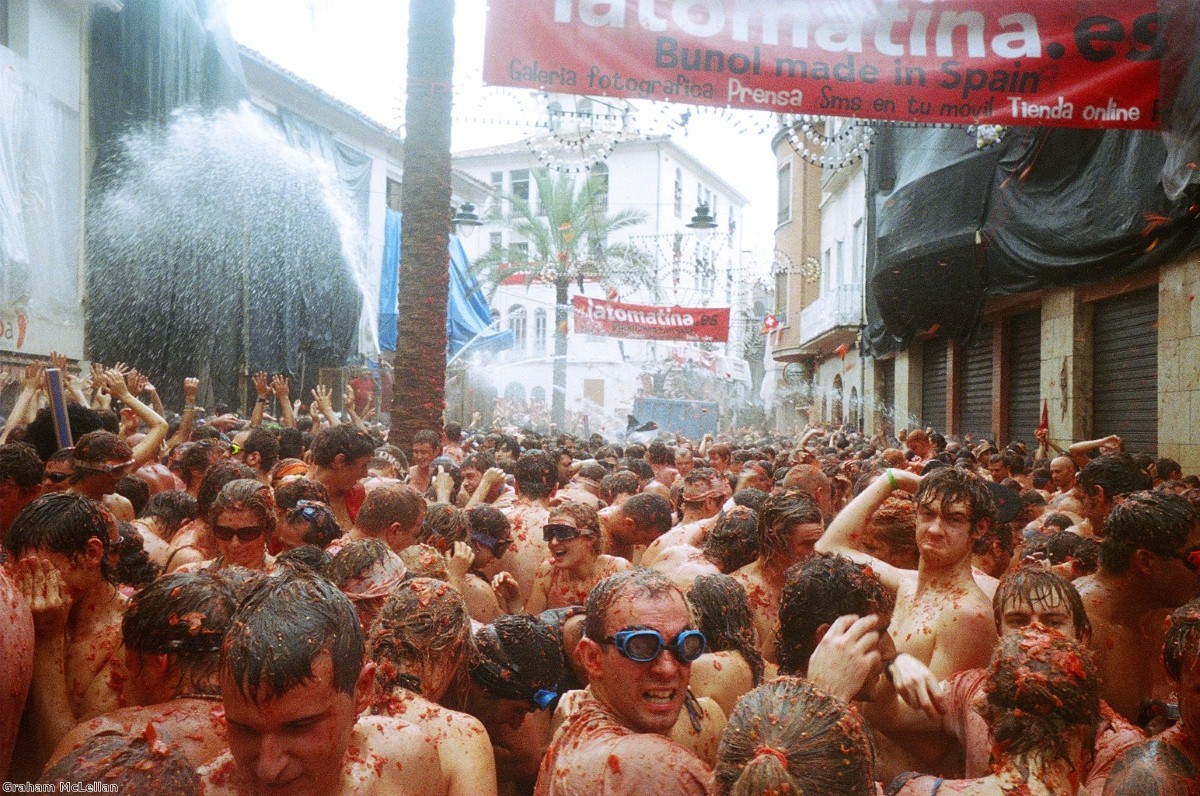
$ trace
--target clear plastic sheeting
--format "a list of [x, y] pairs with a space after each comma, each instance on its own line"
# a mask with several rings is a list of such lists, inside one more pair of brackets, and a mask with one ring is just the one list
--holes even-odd
[[[37, 342], [26, 341], [19, 351], [44, 354], [57, 343], [64, 353], [77, 358], [83, 353], [61, 344], [77, 336], [53, 331], [79, 328], [82, 314], [78, 288], [81, 191], [79, 154], [80, 116], [29, 81], [24, 60], [0, 46], [0, 314], [21, 313], [27, 317], [30, 328], [38, 330]], [[17, 349], [6, 342], [4, 349]]]
[[1195, 0], [1159, 0], [1159, 9], [1170, 21], [1167, 31], [1167, 50], [1162, 62], [1161, 92], [1164, 110], [1162, 132], [1167, 154], [1162, 171], [1163, 188], [1169, 198], [1178, 200], [1189, 187], [1200, 183], [1200, 76], [1200, 16], [1197, 12]]

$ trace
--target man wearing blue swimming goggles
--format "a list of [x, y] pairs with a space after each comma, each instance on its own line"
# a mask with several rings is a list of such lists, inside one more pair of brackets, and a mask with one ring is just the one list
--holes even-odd
[[709, 771], [698, 758], [668, 737], [685, 703], [692, 662], [706, 651], [705, 635], [693, 627], [683, 594], [663, 575], [648, 569], [634, 569], [615, 574], [598, 583], [587, 600], [585, 634], [576, 647], [590, 682], [587, 690], [559, 730], [542, 763], [535, 793], [539, 796], [643, 792], [650, 782], [655, 793], [706, 794]]

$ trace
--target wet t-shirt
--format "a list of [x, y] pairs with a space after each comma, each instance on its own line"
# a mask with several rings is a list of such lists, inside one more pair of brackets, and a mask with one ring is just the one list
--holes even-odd
[[679, 794], [707, 795], [711, 776], [707, 767], [691, 753], [665, 736], [654, 734], [636, 733], [620, 724], [614, 715], [588, 689], [576, 704], [573, 712], [558, 730], [541, 763], [534, 796], [629, 796], [635, 794], [660, 794], [664, 796]]

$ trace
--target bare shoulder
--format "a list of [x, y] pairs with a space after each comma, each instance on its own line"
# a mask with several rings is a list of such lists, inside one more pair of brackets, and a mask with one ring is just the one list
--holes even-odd
[[1147, 742], [1129, 749], [1113, 767], [1103, 791], [1104, 796], [1140, 796], [1144, 794], [1155, 794], [1159, 796], [1190, 796], [1198, 773], [1194, 762], [1174, 744], [1158, 739], [1152, 739]]
[[627, 560], [620, 557], [604, 554], [600, 556], [603, 571], [605, 576], [626, 570], [632, 568], [632, 564]]
[[447, 784], [433, 738], [423, 728], [400, 719], [380, 716], [363, 716], [356, 722], [350, 749], [347, 754], [348, 761], [354, 769], [362, 769], [351, 774], [351, 781], [374, 781], [379, 789], [368, 788], [361, 791], [395, 794], [439, 794], [447, 792]]

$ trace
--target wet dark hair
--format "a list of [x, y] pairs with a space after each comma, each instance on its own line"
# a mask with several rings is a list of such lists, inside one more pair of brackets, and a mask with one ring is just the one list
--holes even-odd
[[375, 449], [375, 443], [368, 433], [360, 430], [349, 424], [344, 424], [322, 429], [313, 438], [310, 448], [313, 463], [321, 467], [331, 467], [338, 454], [344, 455], [344, 461], [348, 464], [373, 454]]
[[264, 472], [269, 472], [279, 458], [280, 454], [280, 447], [279, 440], [275, 433], [265, 428], [259, 427], [251, 429], [241, 446], [242, 450], [247, 456], [252, 453], [259, 453], [261, 462], [258, 468]]
[[361, 576], [377, 564], [381, 564], [396, 555], [383, 540], [373, 538], [353, 540], [347, 543], [334, 555], [324, 574], [335, 585], [341, 588], [351, 580]]
[[264, 530], [264, 538], [268, 537], [274, 532], [276, 525], [276, 514], [270, 488], [253, 478], [237, 479], [226, 483], [208, 510], [207, 519], [210, 526], [216, 526], [220, 514], [227, 511], [247, 510], [256, 514]]
[[183, 490], [172, 490], [159, 493], [151, 497], [140, 515], [142, 519], [157, 519], [161, 533], [165, 540], [170, 541], [182, 525], [198, 516], [197, 500]]
[[721, 512], [705, 537], [702, 546], [703, 555], [724, 573], [729, 574], [754, 561], [759, 553], [758, 525], [756, 512], [744, 506], [737, 506], [726, 512]]
[[641, 485], [636, 473], [628, 470], [622, 470], [604, 476], [600, 482], [601, 497], [606, 503], [613, 504], [620, 495], [637, 495], [640, 491]]
[[77, 440], [73, 451], [73, 455], [76, 462], [102, 463], [111, 460], [126, 460], [131, 459], [133, 454], [130, 446], [116, 434], [106, 431], [92, 431]]
[[667, 446], [664, 442], [655, 440], [651, 442], [647, 448], [645, 459], [648, 463], [662, 465], [674, 466], [675, 460], [675, 453], [673, 448]]
[[476, 451], [464, 457], [459, 465], [461, 470], [469, 467], [475, 469], [481, 474], [497, 465], [493, 456], [485, 451]]
[[[22, 508], [3, 537], [4, 548], [11, 559], [18, 559], [27, 551], [41, 549], [73, 558], [85, 554], [89, 540], [95, 537], [101, 541], [107, 554], [111, 547], [110, 530], [116, 526], [115, 518], [103, 505], [76, 493], [60, 492], [43, 495]], [[105, 565], [103, 570], [107, 578], [110, 574]]]
[[733, 495], [732, 499], [735, 505], [749, 508], [757, 512], [768, 497], [768, 493], [759, 489], [747, 487], [736, 491]]
[[434, 546], [441, 551], [451, 550], [455, 542], [469, 542], [471, 525], [467, 512], [447, 503], [438, 503], [429, 507], [425, 514], [417, 541]]
[[[431, 472], [436, 475], [438, 468], [442, 468], [445, 473], [451, 477], [452, 481], [451, 495], [457, 495], [462, 486], [463, 479], [461, 468], [452, 461], [449, 457], [439, 456], [432, 460], [430, 467]], [[436, 490], [431, 480], [430, 486], [427, 492], [427, 496], [432, 500], [436, 495]]]
[[686, 607], [686, 602], [680, 590], [664, 574], [645, 568], [635, 568], [610, 575], [599, 582], [588, 595], [586, 606], [585, 636], [600, 643], [608, 634], [606, 626], [608, 613], [618, 600], [623, 598], [668, 599], [672, 594], [678, 596]]
[[841, 556], [819, 553], [801, 563], [794, 565], [787, 570], [781, 598], [776, 642], [779, 667], [781, 674], [800, 675], [807, 671], [808, 661], [819, 641], [814, 635], [822, 624], [832, 624], [839, 617], [851, 614], [861, 616], [872, 614], [890, 618], [894, 608], [893, 597], [868, 567]]
[[[1074, 533], [1060, 532], [1050, 536], [1039, 546], [1051, 564], [1062, 564], [1074, 559], [1077, 566], [1077, 573], [1081, 575], [1094, 573], [1098, 567], [1100, 544], [1094, 537], [1085, 537]], [[1031, 547], [1028, 552], [1036, 552]]]
[[285, 511], [295, 507], [300, 500], [318, 501], [326, 504], [330, 503], [330, 496], [327, 488], [317, 480], [302, 476], [288, 481], [279, 485], [274, 491], [275, 502], [278, 509]]
[[288, 523], [304, 522], [308, 527], [302, 538], [305, 545], [311, 545], [322, 549], [342, 536], [343, 532], [332, 511], [324, 502], [317, 501], [301, 500], [292, 508], [286, 511], [285, 517]]
[[754, 686], [761, 685], [764, 667], [763, 659], [757, 647], [751, 610], [745, 589], [728, 574], [698, 575], [686, 597], [698, 626], [706, 638], [709, 652], [732, 650], [739, 652], [752, 670]]
[[[329, 581], [319, 576], [283, 570], [256, 583], [239, 605], [232, 619], [221, 652], [221, 670], [238, 689], [242, 696], [254, 704], [281, 697], [291, 690], [313, 680], [313, 664], [325, 653], [331, 654], [333, 687], [339, 692], [353, 696], [364, 658], [364, 639], [355, 608], [349, 599]], [[281, 643], [279, 639], [291, 639], [293, 643]]]
[[757, 513], [759, 552], [759, 556], [765, 560], [788, 550], [790, 533], [795, 525], [813, 523], [824, 525], [823, 515], [814, 498], [807, 492], [800, 490], [787, 490], [773, 493], [762, 505]]
[[527, 499], [534, 500], [548, 497], [557, 482], [557, 466], [549, 456], [539, 451], [531, 451], [520, 455], [514, 466], [513, 472], [515, 481], [521, 495]]
[[1088, 462], [1078, 474], [1079, 481], [1088, 495], [1093, 495], [1097, 486], [1102, 487], [1108, 499], [1151, 488], [1151, 479], [1148, 473], [1141, 469], [1129, 453], [1120, 452], [1115, 454], [1101, 456]]
[[331, 563], [332, 557], [321, 547], [311, 544], [305, 544], [282, 552], [274, 558], [275, 568], [287, 567], [299, 572], [306, 572], [324, 575]]
[[39, 487], [44, 475], [44, 469], [42, 461], [34, 447], [24, 443], [9, 443], [0, 446], [0, 481], [9, 481], [21, 491], [28, 492]]
[[[42, 461], [48, 461], [51, 455], [60, 450], [54, 425], [53, 416], [49, 407], [43, 407], [37, 411], [34, 420], [25, 427], [25, 436], [23, 441], [33, 447]], [[99, 414], [96, 410], [73, 403], [68, 403], [66, 409], [72, 440], [79, 440], [88, 433], [102, 429], [103, 425]]]
[[1055, 572], [1038, 565], [1028, 565], [1007, 573], [1000, 579], [992, 601], [995, 625], [999, 632], [1006, 608], [1012, 604], [1037, 602], [1066, 605], [1070, 609], [1077, 638], [1082, 639], [1091, 629], [1090, 621], [1078, 591], [1070, 581]]
[[555, 517], [568, 517], [574, 520], [578, 528], [591, 534], [598, 540], [601, 532], [597, 510], [591, 505], [567, 501], [551, 508], [548, 517], [548, 522], [552, 522]]
[[221, 492], [225, 485], [232, 481], [242, 479], [255, 479], [256, 475], [253, 469], [238, 461], [225, 459], [216, 463], [207, 471], [200, 485], [197, 496], [197, 506], [198, 516], [207, 518], [213, 503]]
[[622, 504], [619, 510], [623, 515], [632, 519], [639, 529], [652, 530], [660, 536], [670, 530], [673, 519], [670, 505], [668, 501], [660, 495], [652, 493], [640, 493], [629, 496]]
[[857, 712], [845, 703], [805, 680], [793, 677], [780, 677], [749, 692], [739, 700], [723, 733], [714, 770], [714, 794], [721, 796], [756, 796], [769, 793], [824, 794], [843, 796], [871, 796], [875, 793], [874, 750], [870, 732]]
[[653, 471], [649, 463], [642, 458], [628, 457], [619, 460], [618, 466], [618, 470], [627, 470], [633, 473], [638, 477], [639, 481], [650, 481], [653, 477]]
[[303, 432], [296, 428], [285, 427], [278, 432], [278, 444], [277, 459], [302, 458], [305, 447]]
[[940, 508], [953, 501], [963, 500], [969, 505], [972, 530], [976, 527], [980, 520], [986, 519], [995, 522], [996, 518], [996, 508], [994, 500], [985, 480], [974, 474], [955, 468], [945, 467], [934, 471], [922, 479], [914, 497], [914, 502], [917, 507], [937, 503]]
[[118, 560], [112, 574], [112, 582], [139, 589], [154, 581], [160, 573], [160, 567], [150, 562], [149, 556], [145, 550], [143, 537], [131, 523], [118, 521], [119, 542], [116, 547], [109, 550], [117, 554]]
[[421, 677], [435, 659], [440, 663], [451, 662], [455, 670], [459, 668], [471, 647], [471, 623], [461, 594], [446, 582], [428, 578], [411, 578], [393, 589], [370, 630], [367, 643], [368, 654], [378, 667], [376, 671], [376, 694], [387, 698], [398, 686], [421, 694], [423, 689]]
[[1101, 568], [1107, 572], [1118, 574], [1126, 571], [1136, 550], [1144, 549], [1161, 556], [1173, 556], [1185, 543], [1200, 518], [1200, 512], [1182, 496], [1160, 491], [1140, 491], [1125, 495], [1122, 501], [1115, 505], [1105, 520], [1099, 558]]
[[493, 698], [528, 701], [539, 690], [555, 690], [562, 677], [564, 666], [561, 643], [553, 631], [535, 617], [524, 615], [501, 615], [491, 624], [479, 629], [474, 635], [474, 647], [470, 656], [469, 670], [472, 680]]
[[1076, 728], [1086, 729], [1085, 748], [1090, 748], [1101, 717], [1098, 676], [1089, 651], [1077, 642], [1041, 628], [1027, 627], [1006, 634], [1000, 638], [989, 667], [982, 714], [987, 723], [996, 747], [1011, 758], [1035, 753], [1046, 759], [1068, 759], [1067, 732]]
[[1175, 610], [1169, 619], [1163, 652], [1163, 663], [1165, 671], [1175, 683], [1181, 683], [1183, 667], [1194, 665], [1200, 653], [1200, 598], [1196, 598]]
[[194, 477], [199, 474], [204, 477], [212, 466], [216, 465], [221, 450], [220, 446], [208, 441], [202, 442], [196, 442], [182, 443], [187, 446], [180, 455], [178, 461], [179, 476], [186, 484], [190, 484]]
[[1054, 527], [1060, 530], [1065, 530], [1073, 526], [1074, 522], [1068, 515], [1058, 512], [1054, 512], [1043, 516], [1042, 523], [1042, 528]]
[[368, 492], [355, 520], [355, 526], [368, 533], [375, 534], [383, 533], [392, 523], [400, 523], [407, 529], [412, 530], [418, 526], [426, 510], [424, 498], [414, 489], [402, 484], [397, 484], [374, 488]]
[[412, 445], [423, 444], [428, 444], [436, 451], [440, 450], [442, 446], [441, 441], [441, 433], [435, 430], [429, 429], [424, 429], [416, 432], [413, 437], [412, 441]]
[[1181, 479], [1183, 474], [1181, 466], [1176, 460], [1166, 457], [1161, 457], [1155, 461], [1155, 469], [1159, 479], [1166, 480]]
[[505, 450], [509, 451], [513, 458], [517, 459], [522, 456], [521, 445], [515, 438], [509, 435], [499, 435], [496, 440], [494, 450], [497, 451]]
[[219, 654], [224, 636], [238, 602], [233, 587], [220, 573], [202, 570], [189, 573], [172, 573], [156, 580], [133, 597], [122, 621], [124, 644], [127, 649], [138, 653], [172, 655], [182, 679], [189, 679], [193, 688], [216, 676], [219, 669]]
[[[199, 793], [202, 789], [201, 779], [185, 758], [177, 751], [152, 745], [142, 736], [132, 738], [111, 732], [88, 736], [82, 743], [47, 769], [40, 780], [43, 785], [67, 783], [86, 785], [101, 783], [111, 786], [121, 793], [134, 793], [147, 796], [172, 796], [183, 793]], [[54, 792], [68, 792], [61, 787]]]
[[504, 513], [492, 506], [483, 505], [467, 511], [472, 532], [485, 535], [492, 539], [500, 540], [511, 538], [511, 522]]
[[150, 498], [150, 492], [148, 484], [140, 478], [133, 476], [125, 476], [118, 482], [115, 493], [129, 500], [135, 516], [140, 516]]

